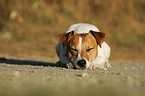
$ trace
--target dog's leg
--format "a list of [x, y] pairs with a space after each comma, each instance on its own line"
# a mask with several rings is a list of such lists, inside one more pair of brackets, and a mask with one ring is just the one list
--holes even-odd
[[104, 66], [106, 68], [111, 68], [111, 64], [108, 59], [107, 59]]

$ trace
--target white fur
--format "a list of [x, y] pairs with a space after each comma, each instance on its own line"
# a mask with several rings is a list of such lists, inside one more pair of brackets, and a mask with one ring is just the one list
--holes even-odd
[[77, 34], [82, 34], [89, 33], [90, 30], [99, 32], [99, 29], [93, 25], [85, 23], [77, 23], [79, 24], [74, 24], [69, 27], [65, 32], [66, 33], [73, 31]]
[[81, 51], [82, 41], [82, 37], [79, 37], [79, 47], [78, 60], [82, 59], [81, 58]]
[[[86, 68], [90, 69], [99, 68], [106, 68], [111, 67], [111, 66], [108, 59], [110, 56], [110, 50], [111, 52], [110, 48], [106, 42], [103, 42], [101, 46], [103, 47], [100, 48], [99, 44], [98, 47], [98, 54], [95, 60], [90, 61], [86, 60], [87, 64], [86, 63]], [[84, 34], [89, 33], [90, 30], [98, 32], [100, 32], [97, 27], [94, 26], [94, 25], [83, 23], [77, 23], [79, 24], [74, 24], [69, 27], [65, 32], [66, 33], [73, 31], [77, 34]], [[57, 47], [56, 45], [56, 50], [57, 54], [60, 59], [60, 62], [64, 64], [68, 64], [70, 63], [66, 54], [67, 54], [66, 51], [67, 53], [66, 49], [67, 50], [66, 48], [64, 49], [61, 43], [58, 43]], [[81, 47], [82, 42], [82, 38], [79, 38], [79, 43]], [[78, 61], [76, 61], [79, 56], [75, 58], [74, 58], [73, 62], [74, 64]]]

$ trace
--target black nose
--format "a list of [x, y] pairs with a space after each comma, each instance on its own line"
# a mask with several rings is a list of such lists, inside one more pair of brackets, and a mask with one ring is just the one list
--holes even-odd
[[86, 67], [86, 61], [84, 60], [79, 60], [77, 63], [79, 67]]

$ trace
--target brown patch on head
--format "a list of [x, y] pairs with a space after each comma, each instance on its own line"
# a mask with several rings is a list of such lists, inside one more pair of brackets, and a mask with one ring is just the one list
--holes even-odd
[[78, 43], [79, 36], [77, 34], [76, 35], [74, 31], [70, 31], [72, 32], [61, 34], [59, 35], [58, 38], [60, 42], [63, 46], [65, 49], [67, 46], [67, 55], [69, 59], [77, 55], [78, 53], [78, 51], [76, 47], [77, 46], [79, 42]]
[[86, 59], [88, 60], [92, 60], [96, 58], [98, 53], [98, 47], [96, 41], [96, 40], [93, 35], [89, 32], [83, 39], [81, 49], [81, 56]]
[[58, 37], [58, 38], [60, 42], [63, 46], [64, 48], [68, 45], [67, 44], [73, 35], [75, 35], [75, 32], [74, 31], [70, 31], [72, 32], [60, 34]]
[[90, 30], [89, 34], [90, 32], [95, 38], [100, 47], [101, 47], [101, 44], [105, 41], [106, 37], [106, 34], [101, 32], [97, 32]]
[[78, 51], [79, 47], [78, 49], [79, 41], [79, 36], [76, 34], [72, 36], [68, 43], [67, 48], [67, 55], [69, 59], [70, 59], [76, 56], [77, 54], [78, 56], [79, 49]]

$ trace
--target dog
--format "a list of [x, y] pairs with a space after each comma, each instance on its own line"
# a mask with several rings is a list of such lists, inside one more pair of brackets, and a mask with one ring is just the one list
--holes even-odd
[[95, 26], [91, 24], [83, 23], [77, 23], [79, 24], [74, 24], [69, 27], [63, 34], [58, 35], [58, 38], [59, 42], [56, 47], [56, 52], [60, 60], [58, 62], [60, 66], [62, 65], [66, 65], [67, 68], [82, 69], [93, 69], [97, 68], [106, 69], [112, 66], [110, 65], [109, 61], [110, 53], [111, 50], [109, 46], [105, 41], [106, 37], [106, 34], [102, 32], [100, 32], [98, 28]]

